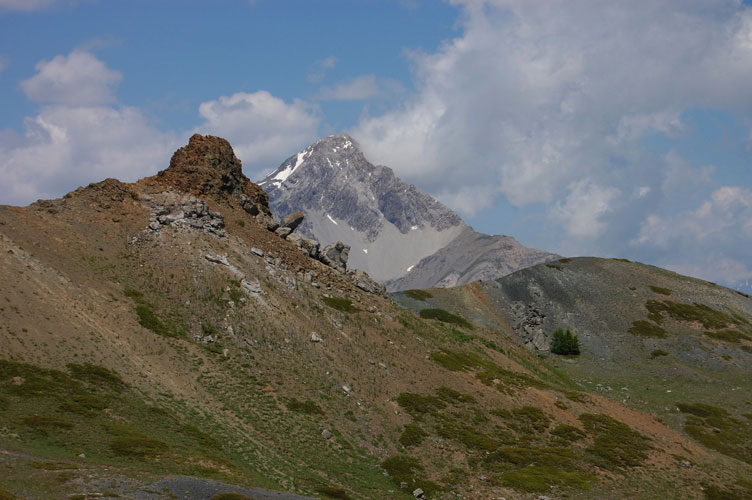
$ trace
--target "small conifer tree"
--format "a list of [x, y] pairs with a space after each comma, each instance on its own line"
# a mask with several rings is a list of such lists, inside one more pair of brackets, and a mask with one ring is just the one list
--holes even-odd
[[568, 328], [565, 333], [564, 329], [559, 328], [554, 333], [551, 345], [551, 352], [555, 354], [566, 355], [576, 355], [580, 354], [580, 347], [578, 338]]

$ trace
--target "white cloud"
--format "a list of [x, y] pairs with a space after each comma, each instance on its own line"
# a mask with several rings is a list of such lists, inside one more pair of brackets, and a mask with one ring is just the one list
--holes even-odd
[[50, 61], [42, 61], [37, 66], [37, 74], [22, 83], [22, 88], [31, 99], [46, 103], [36, 115], [25, 119], [23, 136], [5, 130], [0, 136], [0, 204], [26, 204], [40, 198], [55, 198], [79, 186], [113, 177], [126, 181], [133, 181], [146, 175], [151, 175], [168, 164], [171, 153], [180, 145], [175, 133], [165, 133], [158, 130], [138, 108], [106, 104], [115, 99], [112, 93], [121, 76], [118, 72], [108, 69], [103, 62], [86, 52], [75, 51], [65, 56], [58, 56]]
[[[502, 0], [453, 0], [464, 9], [463, 33], [431, 54], [413, 54], [417, 91], [399, 108], [378, 116], [366, 116], [351, 132], [374, 161], [392, 166], [398, 174], [434, 192], [468, 192], [495, 181], [498, 194], [517, 207], [538, 203], [554, 206], [569, 195], [567, 186], [581, 178], [589, 178], [604, 188], [613, 187], [626, 193], [644, 184], [644, 175], [629, 175], [645, 169], [634, 157], [640, 139], [650, 132], [675, 137], [685, 130], [680, 117], [683, 110], [700, 105], [744, 113], [752, 111], [748, 81], [752, 81], [752, 48], [750, 44], [752, 11], [733, 0], [710, 3], [699, 0], [683, 2], [676, 1], [602, 2], [595, 0], [576, 0], [565, 2], [537, 2]], [[623, 163], [615, 168], [614, 157]]]
[[1, 72], [5, 69], [6, 69], [10, 62], [10, 60], [7, 56], [1, 55], [0, 56], [0, 72]]
[[315, 61], [312, 65], [312, 67], [307, 76], [307, 81], [314, 83], [320, 82], [325, 77], [327, 72], [335, 67], [336, 63], [336, 59], [334, 56], [330, 56], [323, 59]]
[[13, 11], [23, 11], [28, 12], [42, 10], [51, 7], [57, 3], [59, 3], [59, 0], [0, 0], [0, 13], [4, 10]]
[[4, 204], [25, 204], [38, 199], [55, 198], [82, 185], [112, 177], [125, 181], [134, 181], [143, 176], [152, 175], [166, 166], [173, 151], [180, 145], [175, 135], [161, 132], [151, 125], [143, 114], [136, 108], [115, 108], [102, 106], [84, 107], [50, 106], [42, 109], [38, 115], [25, 119], [25, 136], [4, 142], [0, 138], [0, 177], [4, 181], [0, 186], [0, 201]]
[[336, 86], [329, 88], [323, 88], [318, 94], [317, 99], [322, 100], [365, 100], [380, 97], [386, 97], [404, 92], [404, 88], [398, 81], [385, 78], [378, 78], [374, 75], [363, 75], [353, 79], [349, 82], [337, 84]]
[[76, 50], [67, 55], [58, 55], [50, 61], [41, 61], [36, 66], [37, 74], [30, 78], [21, 82], [20, 86], [29, 99], [37, 102], [70, 105], [95, 105], [115, 101], [114, 90], [122, 79], [122, 73], [107, 68], [105, 64], [89, 52]]
[[553, 218], [562, 222], [570, 235], [577, 237], [598, 237], [607, 223], [601, 218], [612, 210], [611, 204], [621, 193], [615, 188], [604, 188], [595, 184], [588, 180], [581, 180], [572, 183], [568, 188], [569, 192], [563, 203], [558, 203], [552, 210], [551, 214]]
[[197, 133], [218, 135], [230, 141], [238, 157], [242, 160], [246, 175], [255, 180], [262, 177], [263, 173], [277, 167], [289, 155], [317, 139], [318, 129], [321, 119], [318, 109], [300, 100], [295, 100], [289, 104], [265, 91], [259, 91], [254, 93], [238, 93], [202, 103], [199, 108], [199, 114], [205, 121], [194, 129]]

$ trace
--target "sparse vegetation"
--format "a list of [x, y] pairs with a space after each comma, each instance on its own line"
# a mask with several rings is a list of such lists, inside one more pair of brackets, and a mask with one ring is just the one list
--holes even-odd
[[403, 293], [407, 296], [415, 300], [421, 301], [425, 301], [430, 298], [433, 298], [433, 295], [429, 292], [425, 290], [415, 289], [405, 290]]
[[112, 452], [118, 455], [123, 455], [136, 457], [142, 459], [156, 456], [166, 451], [167, 445], [161, 441], [139, 437], [121, 437], [113, 440], [110, 444], [110, 448]]
[[564, 441], [569, 442], [575, 442], [585, 438], [585, 433], [578, 428], [570, 425], [564, 424], [560, 424], [551, 431], [551, 435], [556, 437]]
[[423, 414], [433, 413], [434, 412], [445, 407], [446, 405], [442, 400], [435, 396], [431, 395], [425, 395], [414, 393], [410, 393], [402, 392], [397, 398], [397, 403], [408, 413], [415, 417], [419, 417]]
[[615, 468], [630, 467], [641, 465], [647, 457], [647, 452], [652, 448], [649, 438], [632, 429], [627, 425], [604, 414], [583, 414], [579, 418], [584, 425], [587, 432], [593, 435], [593, 444], [586, 449], [595, 459], [594, 463], [600, 467], [611, 470]]
[[442, 309], [436, 308], [429, 308], [420, 310], [420, 317], [426, 319], [434, 319], [446, 323], [455, 324], [469, 329], [473, 329], [473, 327], [470, 323], [460, 316], [448, 312]]
[[691, 304], [679, 303], [671, 301], [663, 301], [649, 300], [646, 304], [649, 314], [649, 319], [661, 325], [665, 315], [677, 321], [690, 322], [697, 322], [703, 325], [704, 328], [713, 330], [722, 329], [734, 324], [734, 317], [730, 315], [712, 308], [703, 304], [695, 303]]
[[648, 286], [654, 293], [663, 295], [668, 296], [672, 295], [672, 290], [665, 288], [653, 285]]
[[345, 490], [338, 488], [331, 487], [327, 486], [323, 486], [316, 489], [317, 492], [327, 498], [338, 500], [350, 500], [350, 497]]
[[560, 328], [554, 332], [550, 349], [552, 353], [562, 355], [576, 355], [580, 354], [580, 346], [578, 338], [568, 329], [565, 331]]
[[661, 327], [648, 321], [638, 320], [639, 321], [634, 321], [628, 331], [630, 333], [637, 336], [651, 338], [665, 338], [667, 335], [667, 331]]
[[732, 343], [740, 343], [742, 339], [745, 340], [752, 340], [752, 337], [736, 330], [726, 329], [727, 330], [709, 331], [704, 331], [705, 335], [709, 337], [714, 339]]
[[359, 310], [353, 306], [352, 301], [349, 299], [338, 297], [328, 297], [324, 296], [322, 299], [324, 303], [328, 306], [332, 308], [343, 312], [352, 313], [356, 312]]
[[651, 359], [655, 359], [659, 357], [668, 356], [669, 354], [668, 352], [662, 349], [656, 349], [651, 352], [650, 358], [651, 356]]
[[309, 399], [303, 402], [293, 397], [287, 403], [287, 408], [291, 411], [308, 415], [322, 415], [325, 413], [323, 409], [313, 401]]
[[230, 492], [225, 493], [219, 493], [212, 496], [209, 500], [254, 500], [254, 499], [243, 494]]
[[440, 489], [440, 486], [428, 480], [421, 480], [417, 475], [425, 470], [418, 458], [405, 455], [399, 455], [386, 458], [381, 465], [397, 486], [403, 482], [407, 483], [411, 489], [419, 487], [423, 489], [427, 495], [431, 495]]
[[752, 460], [752, 422], [739, 419], [734, 417], [725, 409], [702, 403], [678, 403], [677, 407], [682, 412], [688, 415], [684, 428], [686, 433], [707, 447], [751, 464]]
[[406, 426], [401, 435], [399, 439], [400, 444], [406, 447], [415, 446], [419, 445], [428, 434], [418, 424], [412, 423]]
[[532, 465], [523, 468], [504, 472], [493, 478], [495, 483], [517, 490], [532, 493], [538, 493], [550, 491], [551, 487], [586, 489], [597, 479], [591, 474], [564, 470], [551, 466]]

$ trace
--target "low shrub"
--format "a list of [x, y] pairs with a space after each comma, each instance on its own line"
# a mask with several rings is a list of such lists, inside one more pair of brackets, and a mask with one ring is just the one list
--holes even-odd
[[578, 338], [568, 329], [565, 331], [560, 328], [554, 332], [550, 349], [552, 353], [562, 355], [580, 355], [580, 347]]
[[551, 435], [568, 442], [574, 442], [578, 441], [582, 439], [586, 436], [585, 433], [578, 428], [570, 425], [564, 424], [560, 424], [551, 431]]
[[407, 296], [415, 300], [424, 301], [430, 298], [433, 298], [433, 295], [429, 292], [425, 290], [413, 289], [411, 290], [407, 290], [402, 293]]
[[632, 326], [628, 330], [629, 333], [638, 336], [650, 338], [665, 338], [667, 335], [667, 331], [660, 326], [644, 320], [633, 321]]
[[397, 403], [407, 412], [414, 416], [418, 417], [423, 414], [428, 414], [433, 413], [440, 409], [444, 408], [446, 405], [442, 400], [435, 396], [431, 395], [424, 395], [416, 393], [409, 393], [403, 392], [396, 399]]
[[350, 496], [346, 492], [345, 490], [332, 487], [324, 486], [316, 489], [317, 492], [327, 498], [338, 500], [350, 500]]
[[101, 388], [118, 391], [123, 389], [126, 385], [120, 376], [114, 371], [101, 366], [88, 363], [79, 364], [69, 363], [66, 366], [74, 379], [80, 380]]
[[231, 492], [224, 493], [218, 493], [212, 496], [209, 500], [254, 500], [254, 499], [243, 494]]
[[736, 330], [726, 329], [727, 330], [709, 331], [704, 331], [705, 335], [714, 339], [732, 343], [740, 343], [742, 339], [747, 340], [752, 340], [750, 336]]
[[650, 355], [651, 359], [655, 359], [659, 357], [667, 356], [670, 354], [666, 351], [661, 349], [657, 349], [652, 351]]
[[735, 323], [734, 317], [705, 305], [697, 303], [689, 304], [666, 301], [661, 302], [653, 300], [649, 300], [646, 304], [649, 313], [649, 318], [659, 324], [661, 324], [664, 318], [664, 314], [673, 319], [678, 321], [689, 322], [698, 322], [702, 324], [704, 328], [715, 330], [725, 328]]
[[460, 316], [448, 312], [442, 309], [436, 308], [429, 308], [420, 310], [420, 317], [426, 319], [435, 319], [444, 323], [455, 324], [469, 329], [473, 329], [473, 326], [466, 320]]
[[418, 424], [412, 423], [406, 426], [402, 434], [399, 439], [400, 444], [406, 447], [415, 446], [419, 445], [428, 434], [425, 430], [423, 430]]
[[167, 444], [160, 441], [139, 437], [122, 437], [114, 439], [109, 446], [116, 455], [129, 456], [140, 458], [159, 455], [168, 448]]
[[469, 394], [465, 394], [445, 386], [437, 388], [436, 393], [439, 398], [447, 402], [473, 403], [475, 402], [475, 398]]
[[585, 489], [589, 488], [591, 483], [597, 481], [596, 477], [590, 474], [573, 471], [569, 471], [550, 466], [533, 465], [522, 469], [506, 471], [494, 477], [493, 481], [499, 485], [530, 493], [540, 493], [550, 491], [552, 487]]
[[650, 285], [649, 288], [655, 293], [667, 296], [669, 296], [672, 294], [672, 290], [658, 286]]
[[287, 403], [287, 408], [291, 411], [308, 415], [322, 415], [325, 413], [323, 409], [310, 399], [303, 402], [298, 400], [293, 397]]
[[325, 304], [330, 307], [337, 310], [344, 312], [351, 313], [356, 312], [359, 310], [353, 306], [352, 301], [349, 299], [338, 297], [328, 297], [324, 296], [322, 299]]
[[584, 425], [587, 432], [593, 435], [593, 444], [586, 449], [594, 458], [595, 465], [608, 469], [637, 466], [642, 464], [647, 457], [647, 452], [652, 449], [649, 438], [632, 429], [627, 425], [603, 414], [583, 414], [579, 418]]

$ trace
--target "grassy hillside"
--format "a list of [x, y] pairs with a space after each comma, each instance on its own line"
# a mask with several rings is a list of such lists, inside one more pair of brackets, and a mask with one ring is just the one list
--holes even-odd
[[565, 364], [539, 358], [522, 346], [512, 331], [485, 324], [469, 308], [448, 309], [434, 296], [409, 299], [435, 301], [426, 308], [445, 309], [420, 316], [397, 307], [390, 299], [360, 290], [351, 277], [321, 264], [271, 232], [233, 197], [207, 197], [210, 209], [222, 216], [226, 237], [204, 228], [166, 224], [149, 229], [162, 200], [187, 200], [179, 188], [190, 181], [167, 176], [169, 182], [153, 177], [128, 186], [111, 180], [79, 190], [64, 198], [21, 208], [0, 206], [0, 485], [0, 498], [174, 498], [189, 485], [206, 499], [221, 491], [237, 491], [254, 498], [286, 498], [246, 488], [257, 487], [320, 498], [383, 499], [412, 498], [413, 489], [422, 488], [429, 498], [537, 498], [541, 493], [553, 498], [729, 498], [709, 495], [747, 494], [750, 466], [706, 444], [705, 429], [733, 446], [738, 416], [700, 405], [692, 398], [683, 409], [690, 431], [669, 428], [640, 407], [632, 408], [586, 384]]

